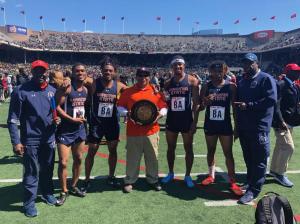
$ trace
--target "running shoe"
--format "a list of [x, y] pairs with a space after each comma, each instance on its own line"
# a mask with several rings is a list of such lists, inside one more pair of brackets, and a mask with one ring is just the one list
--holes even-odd
[[65, 202], [67, 198], [69, 195], [69, 193], [67, 192], [61, 192], [59, 197], [57, 199], [57, 204], [55, 205], [60, 206], [62, 206]]
[[210, 175], [202, 181], [201, 184], [205, 186], [209, 185], [213, 183], [214, 183], [215, 179], [211, 176]]
[[168, 173], [168, 175], [167, 176], [163, 178], [161, 182], [164, 184], [168, 183], [174, 179], [174, 173]]
[[195, 185], [191, 177], [192, 176], [185, 176], [184, 181], [185, 182], [187, 187], [189, 188], [193, 188]]

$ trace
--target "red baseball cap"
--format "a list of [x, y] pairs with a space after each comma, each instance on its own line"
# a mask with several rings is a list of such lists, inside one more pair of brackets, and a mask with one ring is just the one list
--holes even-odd
[[49, 64], [44, 61], [40, 60], [35, 60], [37, 61], [32, 62], [31, 67], [31, 69], [33, 69], [37, 67], [42, 67], [46, 69], [46, 70], [49, 69]]
[[299, 71], [300, 73], [300, 66], [299, 66], [296, 64], [287, 64], [284, 69], [284, 73], [286, 74], [290, 72], [291, 71]]

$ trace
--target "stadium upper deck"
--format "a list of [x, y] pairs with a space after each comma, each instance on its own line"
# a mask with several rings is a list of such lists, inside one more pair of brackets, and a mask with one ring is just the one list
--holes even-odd
[[104, 34], [95, 33], [63, 32], [45, 31], [41, 32], [28, 30], [27, 35], [20, 38], [17, 34], [12, 35], [2, 28], [0, 34], [0, 39], [2, 43], [12, 45], [29, 50], [65, 51], [102, 52], [131, 53], [146, 53], [150, 54], [161, 53], [171, 53], [169, 54], [180, 53], [242, 53], [251, 51], [258, 52], [270, 51], [274, 49], [282, 48], [300, 44], [300, 29], [295, 30], [284, 33], [278, 32], [271, 30], [260, 31], [247, 35], [240, 36], [236, 34], [201, 36], [195, 35], [146, 35], [142, 34], [138, 35]]

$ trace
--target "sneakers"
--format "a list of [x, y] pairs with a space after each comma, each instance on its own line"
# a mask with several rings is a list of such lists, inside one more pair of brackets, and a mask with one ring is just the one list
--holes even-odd
[[249, 190], [250, 191], [248, 191], [243, 195], [245, 196], [243, 196], [239, 199], [237, 203], [242, 204], [247, 204], [253, 201], [256, 197], [253, 192]]
[[230, 185], [230, 189], [235, 195], [240, 196], [244, 195], [244, 193], [242, 189], [241, 190], [241, 186], [240, 188], [235, 182], [232, 182]]
[[125, 193], [131, 193], [133, 189], [133, 186], [130, 184], [126, 184], [125, 186], [124, 184], [123, 191]]
[[121, 186], [120, 182], [118, 182], [115, 176], [108, 176], [107, 181], [106, 181], [109, 186], [116, 187], [116, 188]]
[[174, 173], [168, 173], [168, 175], [167, 176], [163, 178], [161, 182], [165, 184], [168, 183], [174, 179]]
[[42, 195], [41, 198], [45, 203], [52, 206], [57, 204], [57, 200], [54, 195]]
[[185, 182], [187, 187], [189, 188], [193, 188], [195, 186], [193, 181], [191, 177], [192, 176], [185, 176], [184, 181]]
[[77, 187], [75, 186], [76, 187], [71, 187], [70, 194], [72, 194], [74, 196], [81, 197], [85, 197], [86, 195], [86, 193], [82, 191]]
[[204, 179], [201, 183], [202, 185], [206, 186], [211, 184], [214, 183], [215, 179], [211, 176], [208, 176], [208, 177]]
[[250, 185], [246, 184], [242, 186], [241, 185], [241, 189], [244, 194], [247, 190], [248, 190], [249, 186]]
[[69, 195], [69, 193], [67, 192], [61, 192], [60, 195], [57, 200], [57, 204], [55, 205], [59, 206], [62, 206], [66, 200]]
[[36, 217], [38, 214], [37, 210], [35, 206], [35, 204], [32, 205], [27, 207], [24, 207], [24, 212], [25, 216], [30, 217]]
[[156, 191], [161, 191], [162, 189], [162, 188], [159, 182], [157, 182], [153, 184], [150, 184], [152, 188]]
[[90, 181], [88, 180], [89, 181], [84, 181], [83, 185], [81, 189], [81, 193], [82, 191], [85, 195], [89, 189], [91, 185]]
[[293, 187], [294, 184], [289, 180], [287, 176], [278, 174], [271, 171], [270, 170], [270, 175], [273, 176], [276, 181], [281, 185], [287, 187]]

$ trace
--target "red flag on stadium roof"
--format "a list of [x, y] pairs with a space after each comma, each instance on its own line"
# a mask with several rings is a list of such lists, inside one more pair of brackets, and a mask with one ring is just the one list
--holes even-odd
[[241, 21], [239, 19], [235, 21], [234, 24], [237, 24]]
[[106, 19], [106, 16], [102, 16], [101, 19], [104, 20]]
[[157, 16], [156, 19], [156, 20], [160, 21], [161, 20], [161, 16]]
[[22, 14], [25, 15], [25, 11], [23, 10], [19, 12]]
[[219, 24], [218, 21], [216, 21], [212, 24], [214, 25], [218, 25]]
[[64, 22], [65, 22], [66, 19], [65, 18], [61, 18], [61, 21]]
[[181, 20], [181, 17], [177, 17], [176, 20], [179, 21]]
[[295, 13], [294, 13], [289, 17], [292, 19], [296, 18], [297, 14]]
[[275, 20], [276, 18], [276, 16], [274, 16], [270, 17], [271, 20]]
[[252, 21], [256, 21], [257, 19], [257, 17], [253, 17], [252, 20]]
[[124, 15], [122, 18], [121, 16], [121, 20], [124, 20], [125, 19]]

